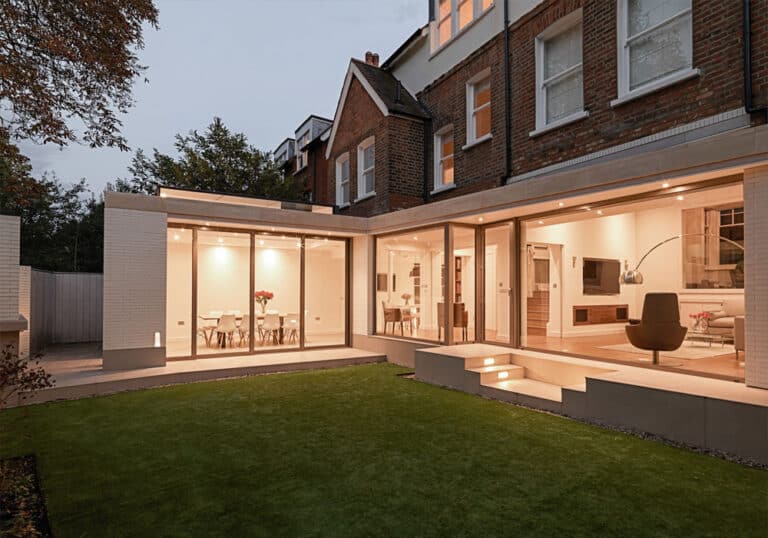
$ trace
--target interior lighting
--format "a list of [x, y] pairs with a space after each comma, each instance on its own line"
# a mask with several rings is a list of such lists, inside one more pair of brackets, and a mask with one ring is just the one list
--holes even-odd
[[558, 206], [560, 207], [564, 207], [565, 203], [564, 205], [564, 202], [559, 202]]
[[599, 215], [603, 215], [603, 211], [602, 210], [598, 210], [597, 213]]
[[683, 201], [685, 199], [683, 195], [679, 195], [675, 198], [679, 201]]
[[174, 240], [178, 241], [180, 238], [181, 237], [177, 234], [176, 234], [173, 236]]
[[544, 221], [543, 220], [539, 220], [538, 223], [538, 224], [543, 225], [544, 223]]
[[666, 182], [662, 184], [662, 188], [666, 189], [670, 187], [670, 184], [667, 182]]
[[480, 217], [476, 220], [481, 223], [484, 222], [484, 218], [482, 217]]

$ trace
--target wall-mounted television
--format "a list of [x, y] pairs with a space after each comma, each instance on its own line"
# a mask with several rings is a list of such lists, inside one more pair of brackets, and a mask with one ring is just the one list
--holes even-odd
[[616, 295], [620, 294], [620, 286], [619, 281], [621, 269], [621, 265], [619, 260], [588, 258], [583, 258], [583, 295]]

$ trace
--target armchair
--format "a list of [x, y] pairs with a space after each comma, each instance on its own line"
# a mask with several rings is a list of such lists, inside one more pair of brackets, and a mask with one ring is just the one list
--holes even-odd
[[659, 351], [674, 351], [682, 345], [688, 329], [680, 324], [680, 315], [677, 295], [673, 293], [648, 293], [645, 297], [641, 320], [630, 320], [630, 324], [625, 327], [627, 336], [631, 344], [640, 349], [653, 351], [653, 364], [659, 364]]

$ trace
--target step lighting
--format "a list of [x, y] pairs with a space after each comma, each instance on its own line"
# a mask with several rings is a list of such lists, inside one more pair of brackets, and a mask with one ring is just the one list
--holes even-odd
[[494, 358], [487, 358], [483, 360], [485, 366], [490, 366], [496, 363]]
[[498, 377], [500, 379], [507, 379], [509, 376], [509, 372], [507, 371], [502, 371], [504, 372], [499, 372]]

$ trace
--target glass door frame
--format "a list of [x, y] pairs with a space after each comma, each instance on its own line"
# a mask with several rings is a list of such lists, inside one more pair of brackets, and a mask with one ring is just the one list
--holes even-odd
[[[351, 346], [351, 312], [350, 289], [352, 264], [351, 257], [351, 240], [347, 237], [333, 237], [328, 235], [285, 232], [276, 232], [254, 228], [233, 228], [218, 226], [169, 222], [166, 228], [192, 230], [192, 257], [191, 314], [190, 333], [191, 343], [189, 356], [167, 357], [169, 361], [233, 357], [247, 355], [263, 355], [267, 354], [311, 350], [336, 349]], [[248, 350], [224, 353], [217, 353], [201, 355], [197, 353], [198, 308], [198, 239], [199, 231], [209, 231], [227, 233], [240, 233], [249, 236], [250, 245], [249, 312], [249, 343]], [[274, 236], [299, 239], [300, 245], [299, 341], [297, 346], [257, 351], [254, 336], [256, 327], [254, 294], [255, 286], [256, 236]], [[305, 306], [306, 302], [306, 256], [305, 248], [307, 239], [329, 240], [344, 243], [345, 260], [344, 289], [345, 294], [344, 305], [344, 343], [319, 346], [306, 346], [305, 324], [306, 320]]]

